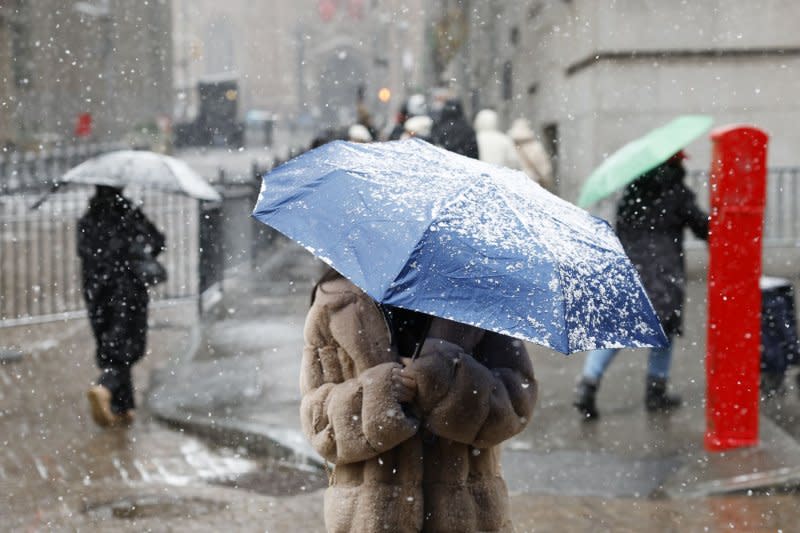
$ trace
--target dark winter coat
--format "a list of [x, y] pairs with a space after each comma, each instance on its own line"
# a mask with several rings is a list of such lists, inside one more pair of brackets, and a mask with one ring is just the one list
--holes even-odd
[[400, 139], [405, 131], [404, 126], [404, 122], [398, 122], [392, 129], [387, 138], [387, 140], [391, 141], [395, 141]]
[[130, 381], [130, 367], [144, 355], [146, 344], [148, 295], [145, 284], [135, 277], [131, 269], [131, 262], [142, 248], [151, 249], [155, 256], [164, 248], [164, 237], [139, 209], [134, 208], [119, 194], [106, 190], [93, 197], [87, 211], [79, 220], [77, 237], [78, 253], [82, 261], [83, 292], [91, 325], [97, 344], [96, 358], [98, 367], [104, 370], [99, 382], [112, 391], [112, 408], [121, 413], [134, 407], [133, 391]]
[[87, 300], [94, 300], [93, 293], [94, 287], [111, 283], [125, 286], [130, 290], [136, 292], [146, 292], [144, 284], [133, 275], [130, 268], [131, 262], [136, 256], [138, 247], [151, 250], [153, 256], [157, 256], [163, 250], [165, 242], [164, 236], [140, 210], [131, 206], [128, 200], [117, 194], [106, 193], [95, 195], [90, 201], [88, 211], [79, 219], [77, 236], [78, 246], [78, 253], [82, 261], [82, 273], [84, 290]]
[[686, 172], [680, 163], [665, 163], [636, 180], [626, 188], [618, 206], [616, 228], [620, 240], [627, 254], [638, 271], [645, 289], [667, 335], [681, 334], [685, 285], [684, 228], [688, 227], [698, 238], [707, 239], [708, 231], [708, 216], [697, 205], [694, 193], [682, 183]]
[[476, 133], [464, 116], [463, 110], [460, 102], [456, 100], [450, 100], [444, 106], [439, 117], [434, 123], [431, 133], [431, 142], [447, 150], [476, 159], [480, 158]]
[[[305, 324], [305, 344], [301, 374], [301, 418], [303, 430], [319, 454], [335, 465], [331, 487], [325, 492], [325, 521], [328, 532], [470, 532], [511, 530], [508, 494], [500, 469], [499, 444], [522, 430], [530, 419], [537, 393], [532, 364], [521, 342], [471, 328], [467, 335], [450, 337], [446, 331], [436, 333], [447, 338], [428, 339], [419, 357], [405, 369], [417, 380], [417, 395], [413, 405], [399, 403], [392, 387], [391, 374], [401, 367], [385, 317], [374, 301], [342, 277], [320, 283]], [[471, 337], [469, 348], [453, 342]]]

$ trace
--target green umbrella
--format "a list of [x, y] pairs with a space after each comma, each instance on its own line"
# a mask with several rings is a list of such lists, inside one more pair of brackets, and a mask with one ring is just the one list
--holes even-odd
[[606, 197], [630, 183], [643, 174], [664, 162], [708, 130], [712, 123], [712, 118], [704, 115], [685, 115], [677, 118], [665, 125], [650, 132], [646, 135], [625, 145], [609, 157], [593, 171], [584, 184], [578, 199], [578, 206], [585, 208]]

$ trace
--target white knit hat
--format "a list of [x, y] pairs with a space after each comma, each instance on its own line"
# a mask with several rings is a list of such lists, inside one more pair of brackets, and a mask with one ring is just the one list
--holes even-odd
[[367, 128], [361, 124], [354, 124], [349, 127], [348, 132], [348, 139], [353, 142], [368, 143], [373, 141], [373, 139]]
[[420, 116], [415, 116], [408, 119], [404, 124], [404, 128], [405, 132], [412, 136], [417, 136], [425, 138], [430, 137], [432, 129], [433, 121], [430, 116], [422, 115]]

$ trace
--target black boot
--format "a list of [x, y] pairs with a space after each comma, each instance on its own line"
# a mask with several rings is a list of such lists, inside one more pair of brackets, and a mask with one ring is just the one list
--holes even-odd
[[595, 419], [599, 417], [599, 413], [597, 412], [595, 400], [598, 387], [598, 383], [590, 380], [584, 377], [578, 384], [576, 390], [576, 398], [573, 404], [587, 420]]
[[648, 377], [646, 386], [645, 403], [647, 411], [667, 411], [682, 406], [682, 400], [680, 396], [667, 394], [667, 379], [661, 378]]

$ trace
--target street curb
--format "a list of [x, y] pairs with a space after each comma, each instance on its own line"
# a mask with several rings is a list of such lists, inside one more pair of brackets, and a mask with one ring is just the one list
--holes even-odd
[[171, 384], [184, 378], [191, 379], [192, 369], [192, 362], [200, 348], [203, 337], [201, 324], [195, 324], [192, 329], [187, 347], [170, 367], [152, 370], [150, 384], [145, 394], [147, 407], [155, 418], [173, 428], [205, 438], [221, 446], [243, 448], [253, 454], [306, 465], [322, 469], [325, 465], [323, 461], [306, 442], [304, 436], [292, 429], [259, 425], [236, 419], [220, 421], [211, 417], [203, 418], [194, 413], [183, 411], [162, 400], [163, 393], [171, 388]]
[[304, 437], [294, 430], [288, 428], [263, 426], [236, 419], [220, 421], [213, 418], [205, 419], [173, 407], [171, 403], [162, 399], [164, 392], [172, 388], [172, 384], [192, 375], [192, 362], [200, 348], [203, 339], [202, 324], [197, 322], [192, 328], [187, 346], [170, 367], [152, 370], [150, 377], [150, 383], [145, 394], [147, 408], [155, 418], [176, 429], [211, 440], [218, 445], [245, 449], [250, 453], [320, 468], [324, 467], [324, 462], [306, 442]]
[[[228, 422], [218, 423], [213, 420], [193, 420], [191, 416], [175, 410], [165, 410], [156, 408], [151, 410], [156, 419], [175, 429], [207, 439], [220, 446], [235, 448], [242, 448], [252, 454], [317, 468], [321, 470], [325, 467], [323, 461], [316, 456], [309, 454], [300, 446], [294, 446], [295, 432], [279, 428], [270, 429], [243, 422]], [[282, 431], [285, 436], [279, 436]]]
[[[302, 434], [295, 429], [281, 426], [254, 423], [247, 420], [221, 416], [217, 417], [204, 417], [196, 412], [182, 409], [169, 399], [169, 391], [176, 389], [175, 384], [191, 382], [199, 365], [194, 362], [206, 339], [205, 332], [210, 324], [201, 317], [192, 326], [187, 345], [168, 367], [152, 370], [149, 386], [145, 394], [147, 409], [152, 412], [155, 418], [173, 428], [202, 437], [220, 446], [243, 448], [250, 453], [320, 469], [324, 469], [324, 461], [313, 449]], [[281, 254], [279, 249], [272, 253], [260, 267], [267, 271], [281, 264]], [[249, 273], [237, 272], [224, 283], [235, 282], [237, 278], [246, 277]]]
[[[681, 467], [663, 488], [663, 494], [671, 499], [685, 499], [755, 491], [764, 491], [790, 489], [800, 486], [800, 443], [763, 413], [760, 418], [759, 444], [753, 447], [733, 449], [725, 452], [708, 452], [704, 450]], [[732, 470], [730, 464], [740, 465]]]

